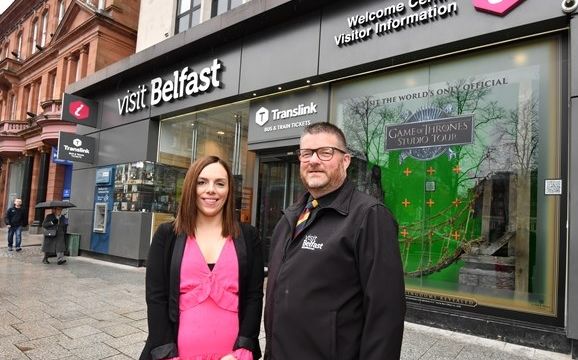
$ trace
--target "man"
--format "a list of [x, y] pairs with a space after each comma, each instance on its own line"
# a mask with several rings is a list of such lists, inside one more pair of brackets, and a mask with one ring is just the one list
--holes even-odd
[[399, 359], [404, 325], [405, 305], [403, 272], [397, 237], [397, 224], [390, 212], [375, 198], [357, 191], [347, 179], [346, 171], [352, 158], [347, 150], [345, 137], [339, 128], [329, 123], [317, 123], [307, 127], [300, 139], [299, 159], [301, 179], [308, 191], [300, 201], [287, 208], [273, 231], [269, 268], [265, 313], [266, 345], [265, 359], [272, 360], [322, 359], [333, 360], [386, 360]]
[[8, 250], [13, 252], [13, 245], [14, 235], [16, 238], [15, 243], [15, 247], [16, 251], [22, 251], [21, 245], [22, 239], [21, 232], [22, 234], [22, 228], [28, 225], [27, 213], [22, 207], [22, 201], [20, 198], [16, 198], [12, 207], [7, 210], [5, 217], [5, 222], [8, 228]]

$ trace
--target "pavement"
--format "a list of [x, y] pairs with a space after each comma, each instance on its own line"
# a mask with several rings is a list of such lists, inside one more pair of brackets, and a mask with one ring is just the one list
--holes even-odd
[[[22, 252], [8, 251], [6, 241], [6, 229], [0, 229], [0, 359], [40, 359], [44, 360], [59, 359], [74, 360], [106, 359], [115, 360], [138, 359], [147, 335], [147, 329], [144, 279], [145, 269], [111, 263], [83, 257], [67, 257], [67, 263], [61, 266], [55, 264], [54, 257], [49, 265], [42, 264], [40, 247], [42, 236], [23, 233], [23, 248]], [[555, 353], [406, 322], [401, 360], [481, 359], [541, 359], [562, 360], [571, 359], [571, 355]], [[264, 347], [264, 332], [259, 337]]]

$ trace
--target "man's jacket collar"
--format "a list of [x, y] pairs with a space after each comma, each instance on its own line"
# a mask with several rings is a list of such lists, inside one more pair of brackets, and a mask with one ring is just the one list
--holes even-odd
[[[349, 213], [351, 195], [355, 189], [352, 183], [347, 179], [340, 188], [336, 190], [337, 196], [328, 204], [321, 204], [320, 209], [331, 209], [345, 216]], [[305, 206], [310, 196], [310, 192], [306, 192], [300, 199], [282, 212], [291, 220], [296, 220]]]

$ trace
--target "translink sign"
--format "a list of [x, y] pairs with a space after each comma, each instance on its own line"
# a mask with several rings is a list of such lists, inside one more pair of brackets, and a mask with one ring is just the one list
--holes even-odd
[[258, 125], [262, 126], [270, 120], [268, 119], [276, 120], [287, 119], [306, 115], [317, 114], [317, 104], [311, 101], [309, 105], [301, 104], [294, 108], [282, 110], [277, 108], [270, 110], [264, 107], [259, 108], [256, 112], [255, 116], [255, 120]]
[[313, 123], [328, 121], [328, 109], [329, 87], [324, 85], [293, 92], [283, 96], [273, 96], [261, 99], [256, 99], [250, 102], [249, 115], [248, 138], [249, 150], [263, 149], [284, 146], [292, 146], [298, 144], [303, 128]]

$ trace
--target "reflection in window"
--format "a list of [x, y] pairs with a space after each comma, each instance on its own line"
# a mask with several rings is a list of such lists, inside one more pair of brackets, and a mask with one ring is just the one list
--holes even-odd
[[539, 190], [545, 179], [559, 177], [559, 105], [555, 94], [560, 88], [558, 71], [558, 41], [551, 40], [524, 44], [437, 62], [358, 80], [351, 80], [334, 87], [333, 117], [344, 130], [354, 158], [349, 175], [360, 189], [383, 200], [397, 218], [399, 225], [399, 243], [405, 268], [407, 289], [415, 296], [429, 297], [432, 293], [447, 295], [448, 305], [474, 309], [479, 305], [556, 315], [556, 301], [559, 198], [545, 196]]

